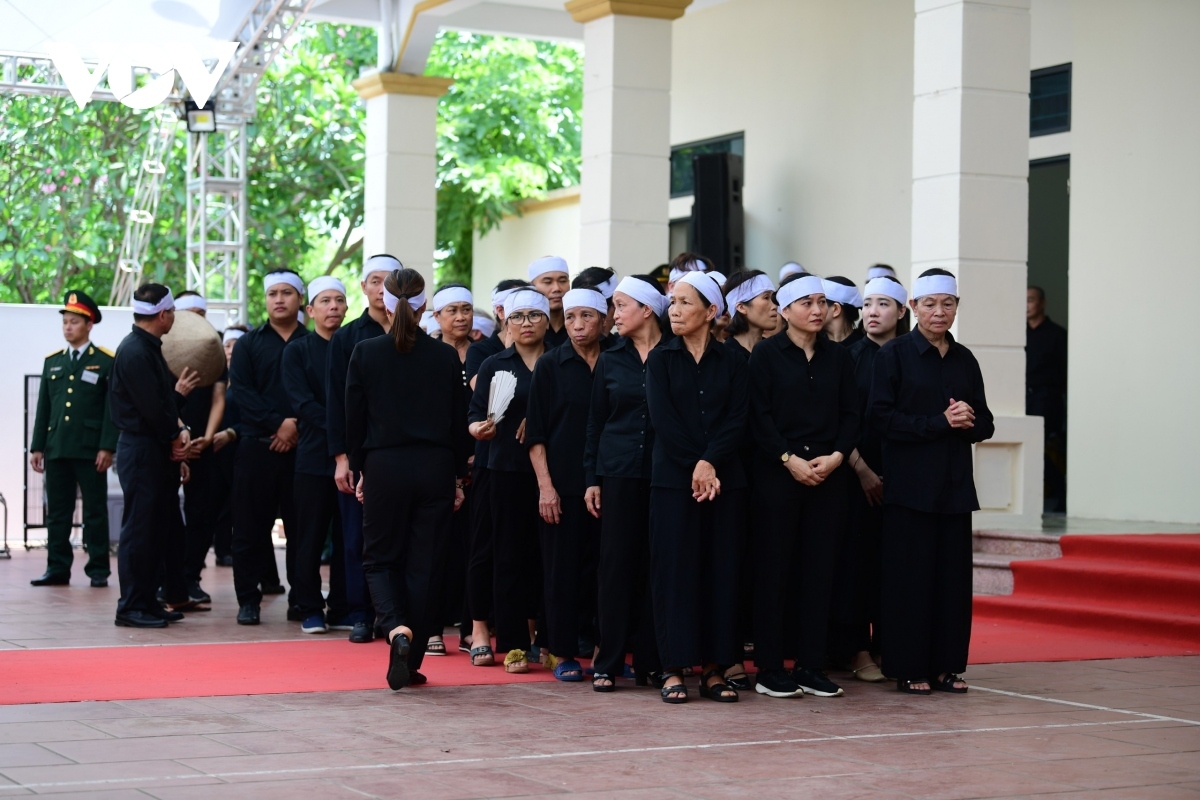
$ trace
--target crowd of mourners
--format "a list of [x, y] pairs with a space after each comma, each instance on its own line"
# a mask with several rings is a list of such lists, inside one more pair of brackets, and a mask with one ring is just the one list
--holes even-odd
[[[522, 673], [534, 668], [611, 693], [626, 679], [659, 687], [664, 703], [686, 703], [693, 674], [701, 697], [729, 704], [747, 690], [777, 698], [843, 695], [827, 671], [843, 670], [866, 682], [895, 681], [899, 691], [964, 693], [972, 598], [971, 512], [977, 509], [971, 447], [995, 432], [977, 359], [950, 334], [960, 302], [954, 275], [927, 269], [907, 289], [887, 264], [869, 267], [862, 287], [844, 276], [819, 277], [790, 262], [776, 276], [749, 269], [723, 276], [706, 257], [684, 252], [653, 276], [588, 267], [574, 277], [558, 256], [534, 260], [524, 277], [502, 280], [482, 304], [465, 285], [427, 286], [421, 274], [386, 254], [368, 258], [360, 279], [368, 307], [349, 323], [344, 283], [330, 276], [307, 283], [286, 269], [263, 277], [267, 321], [222, 331], [228, 372], [204, 387], [189, 368], [173, 374], [161, 351], [177, 313], [207, 313], [203, 296], [146, 283], [135, 291], [133, 330], [99, 366], [74, 366], [100, 313], [80, 291], [62, 309], [68, 348], [47, 359], [43, 394], [68, 375], [104, 398], [93, 447], [115, 462], [125, 500], [118, 552], [118, 626], [160, 628], [212, 603], [200, 583], [211, 548], [217, 567], [231, 567], [241, 625], [261, 625], [263, 595], [287, 593], [287, 619], [311, 635], [345, 630], [352, 642], [389, 641], [387, 680], [392, 690], [425, 683], [424, 657], [447, 655], [446, 627], [475, 667]], [[108, 550], [91, 546], [85, 525], [92, 585], [106, 585]], [[71, 409], [48, 400], [35, 428], [52, 430]], [[62, 468], [42, 444], [32, 456], [63, 488]], [[284, 588], [271, 539], [279, 519], [286, 542]], [[65, 583], [60, 542], [42, 583]]]

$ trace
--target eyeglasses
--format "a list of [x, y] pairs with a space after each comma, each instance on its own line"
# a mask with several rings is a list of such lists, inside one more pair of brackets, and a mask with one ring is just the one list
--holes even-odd
[[527, 321], [532, 324], [536, 324], [546, 318], [545, 313], [538, 311], [533, 311], [526, 313], [514, 313], [508, 316], [508, 320], [518, 325], [522, 325]]

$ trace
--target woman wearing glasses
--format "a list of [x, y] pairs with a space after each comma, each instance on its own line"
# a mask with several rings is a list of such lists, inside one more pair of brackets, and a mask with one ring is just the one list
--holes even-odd
[[[470, 434], [479, 441], [490, 441], [487, 466], [491, 474], [490, 503], [493, 526], [494, 601], [493, 610], [496, 626], [497, 650], [507, 653], [505, 671], [516, 673], [528, 672], [526, 652], [532, 641], [541, 590], [538, 527], [538, 484], [524, 441], [526, 412], [533, 369], [545, 350], [544, 340], [549, 323], [550, 304], [545, 296], [533, 289], [518, 289], [505, 299], [504, 309], [510, 347], [484, 361], [477, 375], [468, 417]], [[492, 379], [499, 372], [510, 372], [516, 379], [516, 392], [498, 424], [489, 418], [488, 409]], [[472, 660], [486, 663], [486, 658], [474, 659], [484, 643], [473, 641]]]

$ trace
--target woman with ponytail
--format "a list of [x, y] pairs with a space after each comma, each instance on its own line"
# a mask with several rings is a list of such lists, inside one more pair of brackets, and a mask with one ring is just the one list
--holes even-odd
[[362, 474], [356, 492], [363, 505], [364, 564], [370, 595], [391, 647], [386, 681], [393, 690], [426, 682], [419, 670], [431, 634], [439, 627], [435, 612], [441, 587], [440, 570], [455, 511], [461, 506], [471, 441], [465, 436], [466, 400], [462, 385], [462, 365], [454, 350], [430, 338], [417, 324], [426, 304], [424, 279], [414, 269], [394, 269], [384, 282], [384, 297], [391, 335], [359, 342], [350, 359], [346, 387], [346, 435], [351, 469]]

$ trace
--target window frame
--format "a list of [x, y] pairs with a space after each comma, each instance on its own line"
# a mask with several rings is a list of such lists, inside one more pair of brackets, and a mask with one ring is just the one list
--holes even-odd
[[[1066, 63], [1031, 71], [1030, 98], [1030, 138], [1071, 131], [1073, 96], [1073, 77], [1072, 62]], [[1061, 125], [1036, 131], [1033, 130], [1032, 108], [1033, 96], [1033, 83], [1035, 79], [1064, 73], [1067, 77], [1067, 97], [1066, 120], [1065, 125]]]
[[[740, 140], [742, 141], [742, 151], [739, 155], [745, 158], [745, 131], [743, 130], [724, 135], [672, 145], [670, 149], [670, 163], [669, 170], [673, 176], [673, 165], [675, 154], [679, 151], [692, 148]], [[677, 192], [672, 188], [669, 194], [670, 198], [686, 197], [694, 195], [694, 179], [693, 181], [693, 189], [687, 191]], [[731, 148], [728, 152], [733, 152]]]

